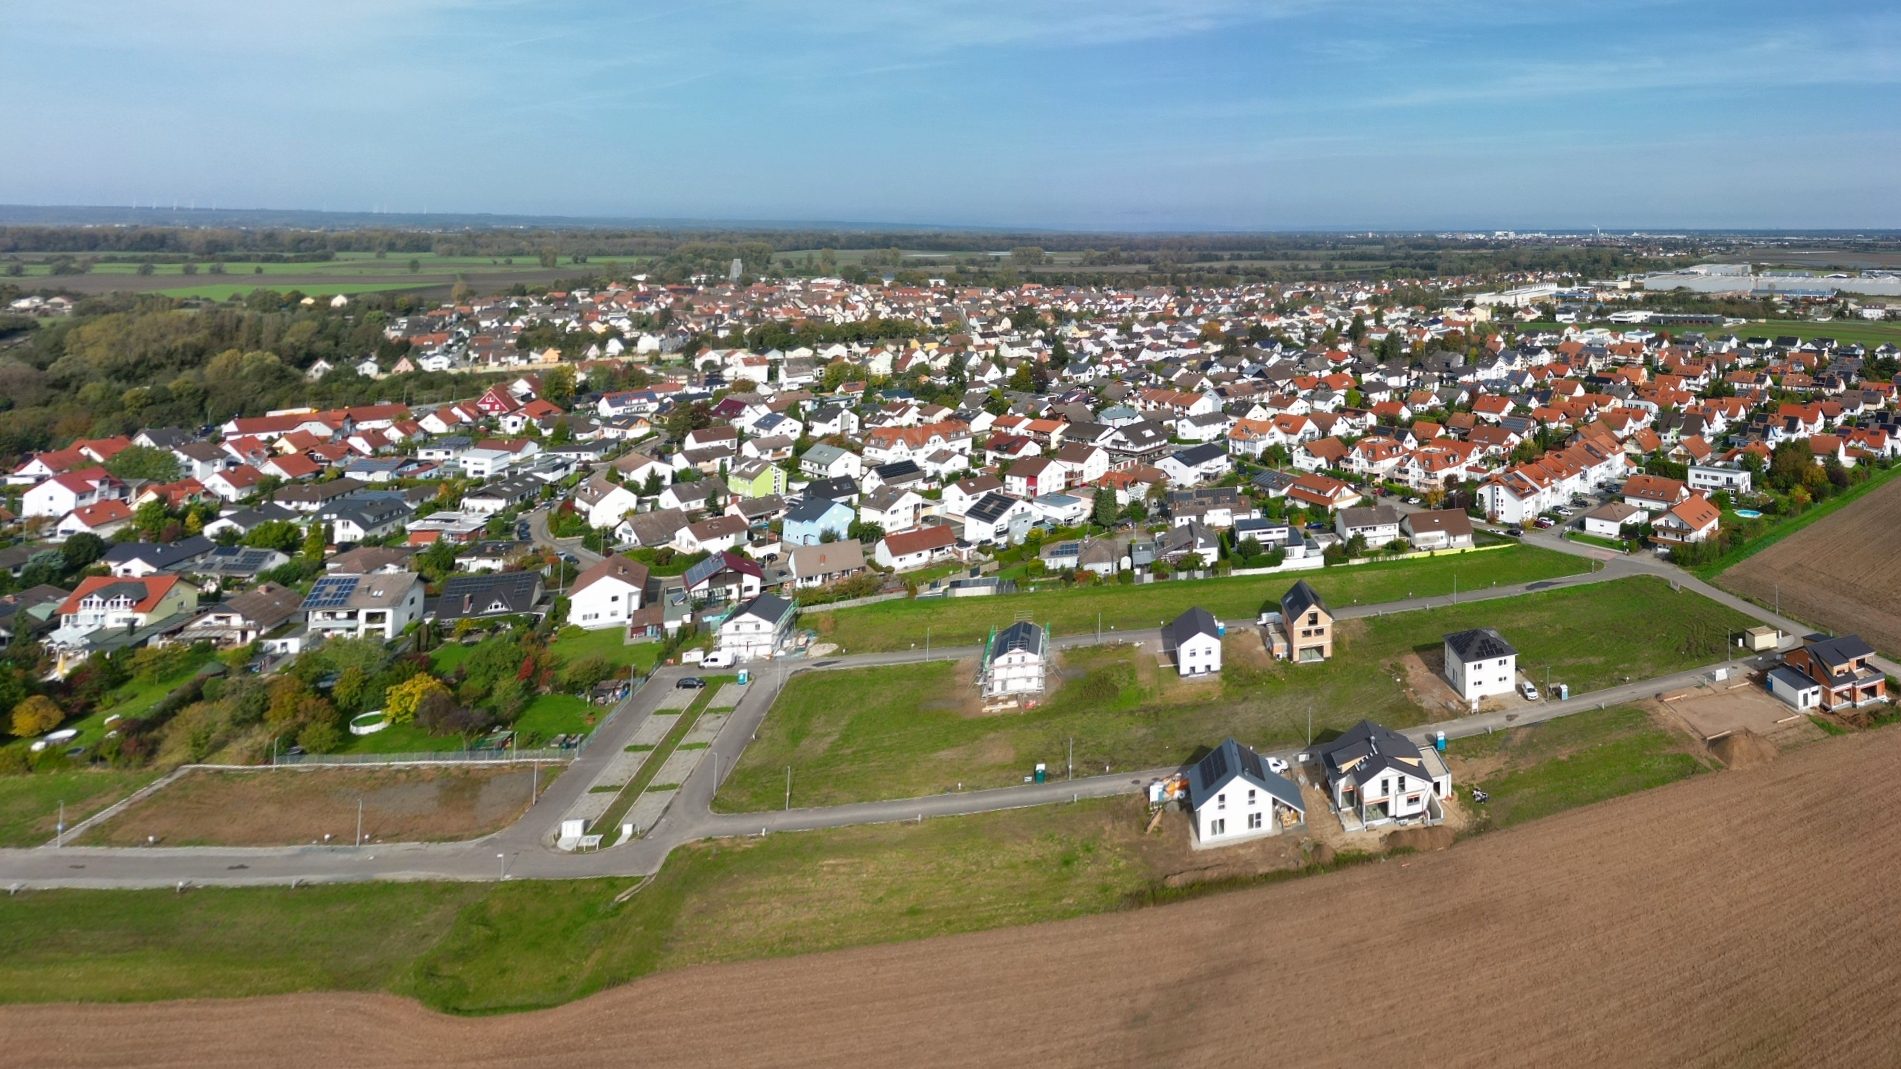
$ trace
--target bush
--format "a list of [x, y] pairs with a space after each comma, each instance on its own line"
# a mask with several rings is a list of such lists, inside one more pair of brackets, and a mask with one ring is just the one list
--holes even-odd
[[43, 695], [33, 695], [17, 703], [11, 711], [11, 728], [14, 735], [23, 738], [40, 735], [52, 730], [64, 719], [64, 711], [50, 698]]
[[563, 673], [562, 680], [564, 688], [571, 691], [583, 691], [615, 675], [616, 669], [612, 663], [601, 657], [589, 657], [569, 665]]
[[343, 739], [342, 733], [334, 722], [326, 720], [308, 724], [298, 734], [298, 744], [311, 753], [321, 754], [332, 752], [339, 748]]

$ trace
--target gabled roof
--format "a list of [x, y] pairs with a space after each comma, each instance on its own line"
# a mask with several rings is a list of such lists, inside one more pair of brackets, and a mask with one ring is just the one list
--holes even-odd
[[1020, 621], [1005, 628], [997, 634], [990, 652], [993, 657], [1013, 652], [1025, 652], [1041, 657], [1045, 651], [1045, 631], [1033, 622]]
[[728, 621], [744, 617], [754, 617], [776, 625], [797, 610], [795, 605], [789, 601], [770, 594], [760, 594], [734, 612]]
[[595, 583], [607, 579], [614, 579], [644, 591], [648, 581], [649, 572], [644, 564], [619, 555], [607, 557], [581, 572], [569, 592], [571, 598]]
[[1259, 754], [1230, 737], [1217, 746], [1189, 770], [1189, 801], [1192, 808], [1198, 809], [1238, 778], [1266, 791], [1279, 802], [1304, 814], [1305, 806], [1298, 789], [1292, 782], [1268, 769]]
[[1304, 579], [1297, 581], [1283, 596], [1280, 603], [1283, 620], [1292, 620], [1304, 614], [1316, 607], [1330, 618], [1334, 615], [1318, 593]]
[[1161, 630], [1164, 654], [1170, 654], [1178, 650], [1183, 642], [1204, 635], [1219, 640], [1221, 633], [1220, 625], [1209, 611], [1196, 605], [1187, 610]]

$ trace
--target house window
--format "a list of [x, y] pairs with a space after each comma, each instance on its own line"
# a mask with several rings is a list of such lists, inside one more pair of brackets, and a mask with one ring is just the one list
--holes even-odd
[[1263, 823], [1263, 814], [1259, 812], [1249, 813], [1248, 820], [1248, 826], [1249, 830], [1257, 830], [1261, 828]]
[[1251, 787], [1248, 792], [1247, 801], [1250, 807], [1255, 806], [1257, 799], [1257, 791]]
[[1225, 819], [1221, 818], [1216, 818], [1210, 822], [1210, 836], [1218, 836], [1225, 833]]

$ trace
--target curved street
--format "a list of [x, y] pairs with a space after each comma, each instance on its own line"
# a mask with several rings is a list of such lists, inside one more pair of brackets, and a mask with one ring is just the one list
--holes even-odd
[[[596, 730], [596, 737], [514, 826], [467, 842], [266, 848], [155, 848], [45, 847], [0, 850], [0, 886], [113, 888], [316, 883], [373, 880], [476, 881], [646, 876], [657, 872], [674, 847], [697, 840], [961, 815], [1139, 792], [1153, 779], [1178, 772], [1176, 767], [1133, 770], [1079, 779], [823, 808], [741, 814], [715, 814], [711, 804], [720, 778], [732, 769], [786, 680], [794, 673], [911, 662], [925, 659], [920, 651], [776, 661], [753, 669], [752, 680], [700, 764], [686, 777], [669, 807], [644, 837], [592, 852], [564, 852], [553, 847], [561, 820], [690, 668], [661, 668]], [[1458, 594], [1460, 603], [1646, 574], [1660, 576], [1795, 636], [1809, 630], [1646, 555], [1626, 556], [1573, 544], [1538, 532], [1525, 541], [1602, 562], [1592, 573]], [[1695, 685], [1717, 667], [1746, 667], [1754, 661], [1732, 661], [1538, 705], [1515, 713], [1491, 712], [1413, 728], [1406, 733], [1424, 743], [1438, 730], [1454, 738], [1547, 720]], [[1365, 617], [1452, 604], [1451, 595], [1339, 608], [1339, 618]], [[931, 650], [932, 660], [976, 656], [976, 646]], [[1120, 633], [1106, 641], [1153, 641], [1152, 631]], [[1094, 644], [1097, 636], [1085, 634], [1057, 640], [1064, 647]], [[548, 542], [544, 512], [531, 519], [538, 541]], [[1881, 670], [1901, 675], [1901, 666], [1878, 657]]]

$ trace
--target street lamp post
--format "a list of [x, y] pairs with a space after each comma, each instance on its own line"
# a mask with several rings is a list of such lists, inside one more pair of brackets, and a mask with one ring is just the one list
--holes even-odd
[[363, 832], [362, 828], [363, 822], [363, 800], [360, 796], [358, 806], [356, 836], [355, 841], [357, 846], [362, 846]]
[[500, 869], [499, 878], [506, 881], [507, 875], [507, 854], [499, 851], [496, 855], [500, 863]]

